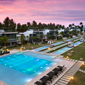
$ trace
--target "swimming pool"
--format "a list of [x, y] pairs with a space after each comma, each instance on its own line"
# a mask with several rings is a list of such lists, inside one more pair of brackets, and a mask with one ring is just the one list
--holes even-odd
[[[51, 46], [45, 46], [35, 49], [32, 50], [34, 51], [39, 51], [49, 48]], [[51, 45], [55, 45], [54, 46], [61, 44], [65, 42], [62, 41], [60, 42], [58, 42]], [[70, 41], [74, 39], [69, 39], [66, 41]]]
[[[66, 47], [63, 48], [53, 53], [54, 54], [60, 55], [61, 54], [71, 49], [72, 48]], [[76, 46], [82, 43], [82, 42], [79, 41], [75, 43], [74, 42], [74, 46]]]
[[63, 60], [59, 59], [55, 62], [53, 59], [53, 56], [40, 54], [31, 52], [17, 52], [19, 53], [12, 54], [2, 57], [0, 57], [0, 80], [8, 84], [9, 85], [25, 85], [25, 84], [39, 75], [54, 65], [59, 62]]
[[62, 42], [60, 42], [53, 44], [51, 44], [55, 46], [63, 43], [65, 42], [60, 41]]
[[34, 51], [38, 51], [51, 47], [49, 46], [43, 46], [45, 47], [36, 48], [38, 49], [33, 49]]

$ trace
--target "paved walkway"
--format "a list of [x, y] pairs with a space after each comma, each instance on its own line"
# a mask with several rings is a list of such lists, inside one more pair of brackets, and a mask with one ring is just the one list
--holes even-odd
[[67, 85], [70, 80], [71, 80], [71, 77], [73, 77], [77, 71], [78, 71], [82, 64], [82, 62], [77, 62], [65, 75], [54, 85]]
[[[66, 43], [61, 45], [48, 49], [50, 50], [41, 51], [44, 53], [46, 53], [55, 49], [57, 49], [66, 45], [68, 45], [68, 43]], [[75, 40], [73, 41], [78, 41], [79, 39]]]

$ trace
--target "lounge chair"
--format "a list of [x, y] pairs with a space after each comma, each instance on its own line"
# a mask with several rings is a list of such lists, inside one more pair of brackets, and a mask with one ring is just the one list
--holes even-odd
[[40, 79], [43, 85], [45, 85], [49, 82], [50, 78], [47, 76], [45, 76]]
[[36, 81], [34, 85], [43, 85], [41, 82], [37, 81]]

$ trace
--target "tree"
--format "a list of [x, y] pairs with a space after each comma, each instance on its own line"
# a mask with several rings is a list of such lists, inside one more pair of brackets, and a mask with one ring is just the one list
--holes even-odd
[[9, 20], [10, 23], [9, 28], [14, 31], [16, 27], [16, 23], [12, 20], [14, 19]]
[[32, 38], [32, 41], [33, 43], [36, 38], [34, 35]]
[[36, 27], [37, 26], [37, 22], [35, 21], [33, 21], [32, 24], [33, 27]]
[[27, 41], [29, 41], [29, 36], [27, 36]]
[[27, 25], [28, 29], [29, 29], [31, 25], [30, 22], [27, 22]]
[[17, 31], [20, 32], [21, 32], [21, 24], [19, 22], [17, 25]]
[[3, 36], [1, 39], [1, 40], [4, 44], [5, 47], [6, 45], [6, 44], [9, 38], [7, 36]]
[[40, 30], [42, 28], [42, 24], [43, 23], [39, 22], [38, 27]]
[[59, 33], [63, 36], [64, 36], [64, 32], [62, 31]]
[[3, 26], [1, 22], [0, 23], [0, 28], [1, 30]]
[[81, 33], [83, 30], [83, 24], [84, 23], [80, 22], [80, 27]]
[[42, 38], [43, 40], [43, 35], [41, 33], [40, 36], [41, 42], [43, 42], [43, 41]]
[[21, 27], [21, 32], [24, 32], [28, 30], [28, 26], [27, 28], [26, 24], [23, 24]]
[[5, 27], [9, 27], [10, 23], [10, 21], [9, 17], [6, 17], [4, 21], [4, 25]]
[[73, 25], [69, 24], [69, 28], [73, 27], [71, 26]]
[[21, 38], [21, 42], [23, 45], [24, 40], [24, 36], [25, 37], [22, 33]]

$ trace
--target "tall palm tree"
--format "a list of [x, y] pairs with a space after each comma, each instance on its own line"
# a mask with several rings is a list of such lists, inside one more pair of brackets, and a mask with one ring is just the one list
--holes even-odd
[[32, 41], [33, 43], [36, 38], [34, 35], [32, 38]]
[[6, 17], [3, 23], [4, 23], [5, 27], [9, 27], [10, 20], [9, 17]]
[[64, 36], [64, 32], [62, 31], [59, 33], [63, 36]]
[[21, 43], [23, 44], [25, 36], [23, 35], [21, 35]]
[[83, 24], [84, 23], [80, 22], [80, 30], [83, 31]]
[[9, 38], [7, 36], [3, 36], [1, 39], [1, 40], [4, 44], [5, 47], [6, 45], [6, 44]]
[[42, 38], [43, 40], [43, 35], [41, 33], [40, 36], [41, 42], [43, 42], [43, 41]]
[[21, 24], [19, 22], [17, 25], [17, 31], [20, 32], [21, 32]]
[[9, 22], [10, 22], [9, 28], [14, 31], [15, 31], [16, 25], [16, 24], [13, 20], [12, 18]]

